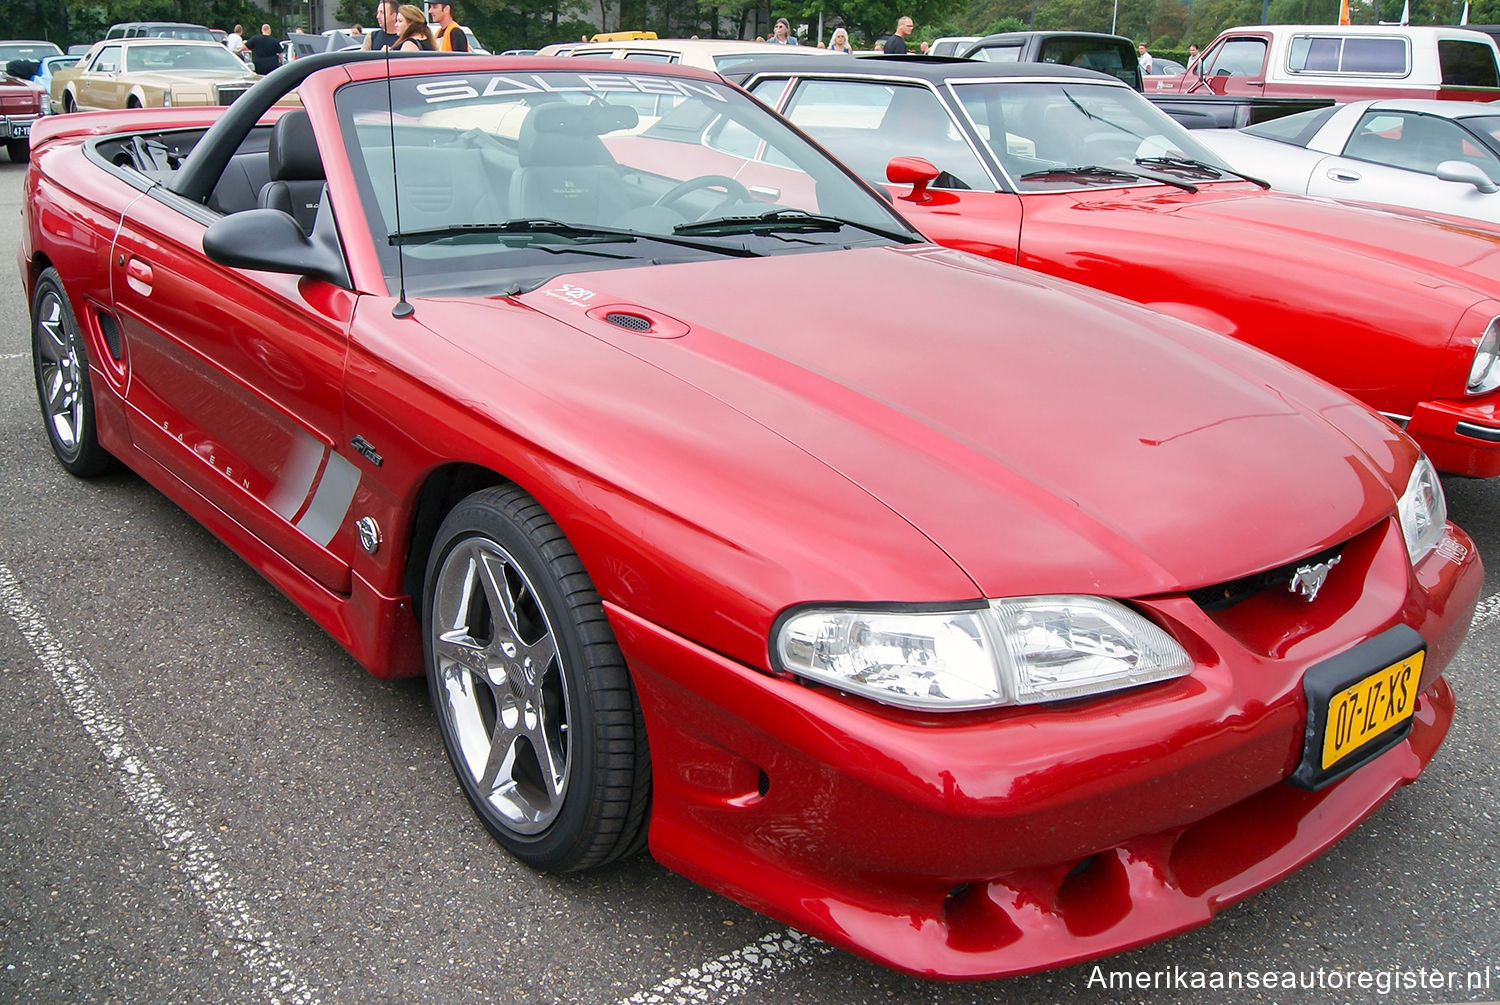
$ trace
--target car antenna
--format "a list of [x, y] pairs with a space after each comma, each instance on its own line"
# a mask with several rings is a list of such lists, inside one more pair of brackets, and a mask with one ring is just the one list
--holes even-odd
[[390, 66], [391, 50], [387, 47], [385, 62], [388, 109], [388, 122], [391, 145], [395, 233], [388, 236], [388, 240], [395, 244], [398, 254], [398, 272], [399, 298], [392, 310], [392, 318], [401, 319], [411, 317], [414, 313], [414, 307], [407, 301], [404, 276], [404, 243], [400, 240], [401, 230], [399, 206], [399, 183], [397, 170], [392, 89]]

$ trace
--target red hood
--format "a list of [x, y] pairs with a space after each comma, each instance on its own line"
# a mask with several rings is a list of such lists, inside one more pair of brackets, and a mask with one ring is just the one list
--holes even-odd
[[[1220, 257], [1240, 268], [1259, 261], [1263, 271], [1274, 272], [1285, 264], [1315, 265], [1333, 275], [1341, 272], [1380, 276], [1384, 282], [1410, 282], [1447, 295], [1462, 309], [1495, 292], [1493, 283], [1500, 279], [1500, 232], [1454, 218], [1438, 217], [1393, 208], [1272, 192], [1236, 184], [1202, 187], [1196, 194], [1161, 187], [1069, 196], [1070, 209], [1094, 214], [1074, 224], [1128, 231], [1139, 240], [1180, 241], [1206, 261]], [[1132, 213], [1152, 214], [1152, 223], [1144, 229]], [[1038, 207], [1038, 197], [1027, 196], [1027, 209]]]
[[[812, 454], [902, 516], [948, 553], [989, 596], [1062, 591], [1141, 595], [1222, 581], [1311, 553], [1386, 518], [1415, 455], [1407, 440], [1346, 396], [1263, 354], [1087, 290], [966, 255], [923, 246], [620, 270], [561, 278], [519, 299], [684, 380]], [[611, 305], [644, 315], [675, 339], [636, 334], [601, 319]], [[421, 313], [450, 337], [479, 327], [453, 302], [451, 314]], [[565, 282], [593, 293], [584, 304], [566, 295]]]

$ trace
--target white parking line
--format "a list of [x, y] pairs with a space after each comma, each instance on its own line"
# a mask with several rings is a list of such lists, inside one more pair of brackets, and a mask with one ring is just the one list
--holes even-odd
[[1500, 593], [1481, 600], [1477, 605], [1471, 625], [1471, 631], [1480, 627], [1500, 613]]
[[0, 354], [0, 361], [15, 360], [29, 358], [29, 354], [23, 353], [11, 353], [9, 354]]
[[620, 1000], [616, 1005], [714, 1005], [731, 1001], [769, 979], [806, 965], [833, 951], [831, 946], [794, 930], [777, 930], [744, 947], [666, 979], [652, 988]]
[[129, 801], [164, 844], [213, 921], [220, 927], [267, 1000], [275, 1005], [314, 1005], [318, 1001], [309, 988], [279, 958], [277, 943], [268, 927], [254, 919], [246, 902], [234, 891], [232, 880], [207, 840], [200, 836], [166, 793], [165, 788], [143, 758], [131, 750], [132, 737], [120, 719], [115, 716], [91, 681], [98, 675], [85, 661], [69, 654], [51, 634], [40, 615], [24, 595], [9, 568], [0, 563], [0, 606], [16, 625], [50, 675], [69, 708], [118, 779]]

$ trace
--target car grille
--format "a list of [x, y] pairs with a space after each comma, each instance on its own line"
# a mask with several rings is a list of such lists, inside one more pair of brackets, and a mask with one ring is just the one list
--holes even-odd
[[218, 105], [228, 105], [232, 103], [249, 89], [249, 85], [218, 85], [216, 89], [217, 101]]
[[1297, 569], [1305, 565], [1329, 561], [1340, 555], [1345, 545], [1341, 543], [1323, 551], [1270, 570], [1222, 583], [1191, 590], [1188, 595], [1202, 609], [1209, 612], [1221, 611], [1264, 591], [1273, 588], [1288, 591]]

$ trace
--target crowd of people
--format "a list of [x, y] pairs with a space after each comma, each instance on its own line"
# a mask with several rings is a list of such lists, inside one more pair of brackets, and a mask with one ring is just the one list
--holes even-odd
[[[898, 20], [893, 32], [874, 40], [872, 51], [894, 54], [907, 54], [913, 51], [906, 40], [915, 27], [912, 17], [903, 15]], [[756, 41], [785, 45], [800, 45], [799, 38], [792, 30], [787, 18], [779, 17], [774, 21], [772, 33], [764, 37], [757, 37]], [[829, 41], [817, 43], [819, 48], [826, 48], [837, 52], [852, 53], [854, 49], [847, 28], [839, 26], [834, 29]], [[919, 47], [919, 52], [926, 53], [929, 47], [924, 41]]]
[[[426, 15], [420, 6], [395, 0], [379, 0], [375, 11], [376, 29], [366, 32], [361, 24], [355, 23], [346, 32], [366, 50], [466, 52], [470, 50], [467, 33], [455, 19], [451, 0], [429, 0]], [[274, 36], [270, 24], [261, 24], [259, 34], [245, 38], [242, 24], [235, 24], [223, 41], [229, 51], [248, 59], [256, 73], [269, 73], [282, 63], [285, 57], [281, 41]]]
[[[467, 52], [470, 48], [467, 34], [455, 19], [451, 0], [429, 0], [426, 15], [418, 5], [397, 0], [378, 0], [375, 12], [376, 28], [367, 32], [360, 23], [353, 24], [347, 31], [366, 50]], [[235, 24], [223, 42], [230, 51], [247, 58], [258, 73], [268, 73], [284, 60], [281, 42], [272, 35], [270, 24], [261, 24], [259, 34], [246, 38], [242, 24]], [[874, 40], [872, 50], [889, 54], [905, 54], [913, 51], [907, 41], [915, 26], [912, 17], [903, 15], [898, 19], [893, 32]], [[799, 45], [799, 40], [786, 17], [777, 17], [770, 35], [755, 38], [771, 44]], [[854, 50], [848, 28], [837, 26], [826, 43], [819, 41], [818, 47], [851, 54]], [[923, 41], [917, 50], [926, 54], [929, 45]], [[1150, 56], [1143, 55], [1143, 68]]]

